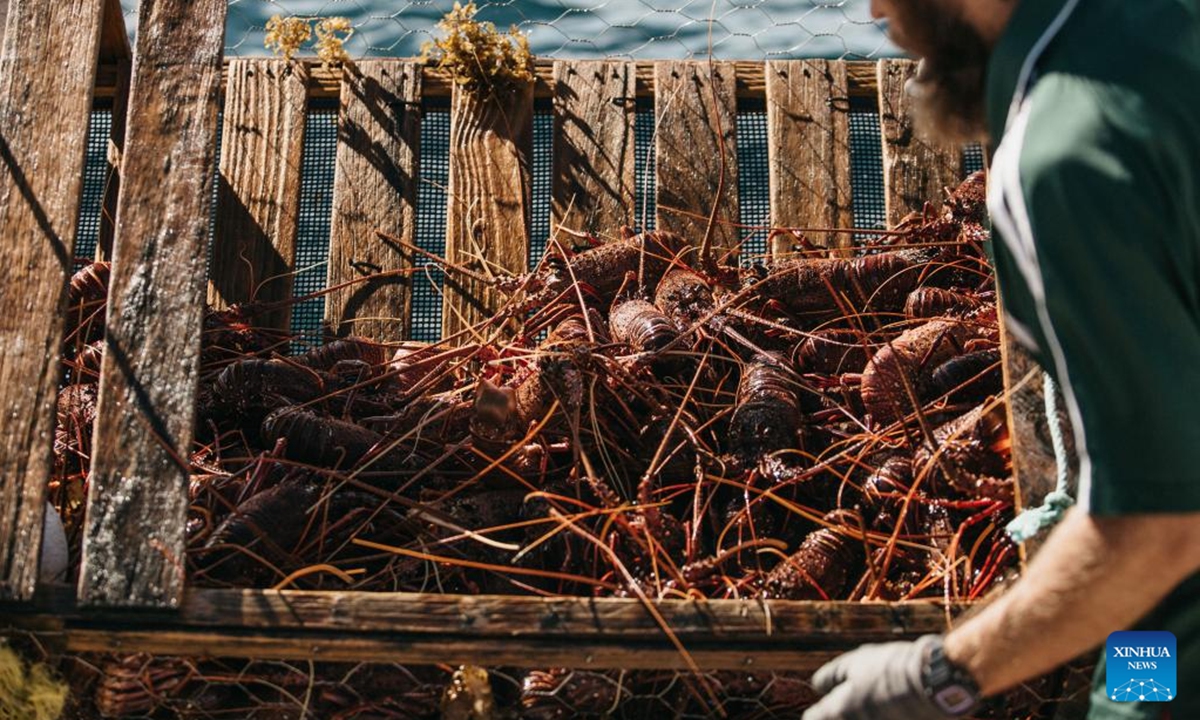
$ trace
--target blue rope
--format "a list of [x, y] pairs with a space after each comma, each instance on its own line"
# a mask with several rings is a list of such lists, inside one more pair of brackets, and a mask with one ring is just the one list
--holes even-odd
[[1006, 531], [1015, 542], [1020, 543], [1032, 538], [1043, 530], [1056, 524], [1061, 520], [1066, 510], [1074, 504], [1074, 498], [1068, 493], [1069, 473], [1069, 459], [1067, 455], [1064, 430], [1060, 418], [1058, 403], [1058, 386], [1049, 373], [1044, 373], [1044, 396], [1045, 408], [1057, 469], [1055, 489], [1045, 496], [1042, 506], [1026, 510], [1011, 521], [1006, 527]]

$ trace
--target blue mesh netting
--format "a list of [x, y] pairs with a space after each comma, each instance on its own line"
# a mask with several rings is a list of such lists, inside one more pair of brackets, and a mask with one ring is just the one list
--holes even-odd
[[91, 114], [86, 145], [83, 191], [81, 198], [76, 237], [75, 256], [81, 260], [89, 259], [95, 256], [103, 210], [103, 203], [108, 177], [107, 149], [111, 132], [112, 114], [110, 109], [96, 109]]
[[965, 149], [963, 163], [963, 168], [965, 173], [973, 173], [984, 169], [985, 165], [985, 159], [982, 146], [978, 144], [972, 144]]
[[[851, 201], [854, 227], [864, 229], [885, 229], [886, 223], [885, 194], [883, 176], [883, 162], [880, 120], [874, 103], [864, 98], [856, 98], [851, 100], [850, 128]], [[859, 235], [854, 239], [861, 242], [866, 236]]]
[[531, 158], [531, 180], [532, 184], [531, 201], [530, 245], [528, 261], [531, 268], [538, 263], [545, 251], [549, 240], [552, 193], [553, 151], [553, 135], [554, 127], [552, 107], [549, 103], [539, 103], [535, 110], [533, 125], [533, 150]]
[[764, 101], [744, 101], [739, 102], [737, 122], [738, 189], [740, 212], [740, 221], [744, 227], [739, 233], [742, 241], [741, 256], [743, 262], [749, 262], [762, 258], [766, 251], [766, 241], [769, 231], [764, 228], [770, 224], [770, 210], [767, 114]]
[[224, 128], [224, 118], [223, 111], [218, 111], [217, 122], [211, 195], [206, 262], [206, 275], [211, 275], [211, 269], [214, 243], [216, 235], [217, 209], [219, 194], [219, 171], [221, 159], [221, 147]]
[[[426, 104], [422, 122], [420, 140], [419, 183], [417, 204], [416, 245], [440, 257], [445, 252], [445, 224], [447, 208], [447, 188], [449, 173], [450, 112], [447, 101]], [[427, 271], [413, 276], [412, 318], [410, 335], [412, 339], [429, 342], [439, 340], [441, 333], [442, 301], [440, 291], [443, 279], [442, 270], [425, 257], [418, 257], [416, 263]]]
[[636, 101], [635, 132], [635, 230], [654, 230], [656, 225], [657, 184], [654, 170], [656, 162], [655, 140], [656, 114], [654, 99], [647, 97], [639, 97]]
[[[322, 289], [326, 286], [337, 139], [337, 103], [315, 103], [310, 106], [306, 122], [301, 169], [301, 183], [295, 264], [296, 271], [293, 288], [294, 297], [298, 298]], [[323, 296], [298, 302], [293, 308], [291, 329], [298, 341], [319, 342], [325, 304]]]

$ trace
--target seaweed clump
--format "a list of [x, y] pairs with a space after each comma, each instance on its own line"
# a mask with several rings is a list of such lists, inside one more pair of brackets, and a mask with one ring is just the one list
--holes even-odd
[[264, 43], [266, 48], [290, 61], [301, 48], [312, 39], [315, 25], [316, 42], [312, 45], [323, 65], [329, 66], [350, 62], [350, 57], [343, 44], [352, 36], [354, 31], [348, 19], [344, 17], [316, 18], [308, 18], [295, 16], [285, 17], [276, 14], [267, 23]]
[[478, 9], [475, 3], [471, 2], [464, 6], [456, 2], [452, 11], [439, 21], [438, 28], [446, 35], [426, 43], [422, 49], [424, 58], [442, 71], [448, 73], [456, 84], [473, 89], [498, 87], [530, 82], [534, 79], [534, 64], [527, 37], [513, 25], [507, 33], [499, 32], [493, 23], [476, 20]]

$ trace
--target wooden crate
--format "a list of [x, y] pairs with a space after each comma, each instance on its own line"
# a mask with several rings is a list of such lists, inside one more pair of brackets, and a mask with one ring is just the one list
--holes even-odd
[[[698, 238], [711, 228], [718, 247], [737, 242], [731, 225], [708, 223], [713, 207], [737, 221], [736, 103], [744, 97], [764, 101], [768, 112], [771, 225], [800, 227], [850, 227], [849, 99], [871, 98], [880, 110], [888, 220], [894, 222], [962, 177], [962, 151], [932, 148], [914, 136], [902, 85], [915, 69], [909, 61], [645, 62], [539, 61], [534, 85], [499, 102], [479, 103], [415, 60], [368, 60], [344, 69], [267, 59], [222, 61], [225, 0], [142, 0], [136, 57], [109, 31], [121, 8], [112, 0], [10, 1], [10, 28], [0, 68], [0, 149], [4, 163], [0, 192], [0, 265], [4, 270], [0, 406], [7, 410], [0, 445], [0, 607], [8, 623], [36, 629], [66, 651], [135, 651], [230, 656], [623, 668], [810, 670], [855, 644], [944, 631], [962, 608], [932, 602], [876, 603], [539, 598], [187, 588], [182, 564], [188, 473], [174, 458], [191, 446], [196, 381], [196, 342], [205, 298], [218, 305], [248, 300], [245, 256], [267, 275], [289, 273], [294, 263], [305, 111], [311, 98], [338, 98], [340, 107], [329, 283], [349, 279], [351, 260], [402, 272], [414, 258], [376, 243], [375, 229], [413, 240], [422, 104], [449, 96], [452, 115], [447, 253], [452, 261], [469, 250], [517, 273], [525, 269], [529, 251], [531, 119], [537, 98], [552, 98], [555, 116], [552, 223], [574, 230], [610, 229], [633, 221], [635, 97], [656, 98], [658, 225]], [[45, 486], [50, 470], [65, 285], [71, 268], [88, 114], [94, 99], [113, 103], [113, 161], [121, 180], [110, 185], [100, 252], [114, 260], [105, 359], [79, 587], [36, 585]], [[412, 286], [383, 280], [327, 299], [327, 322], [397, 339], [406, 333]], [[465, 284], [447, 293], [444, 334], [455, 333], [487, 311], [491, 290]], [[204, 267], [213, 176], [220, 175], [218, 229], [210, 284]], [[257, 299], [284, 299], [288, 283], [266, 283]], [[217, 112], [224, 111], [219, 173], [214, 173]], [[1010, 378], [1011, 388], [1041, 387], [1024, 373]], [[396, 322], [356, 321], [382, 314], [400, 316]], [[285, 328], [286, 313], [270, 321]]]

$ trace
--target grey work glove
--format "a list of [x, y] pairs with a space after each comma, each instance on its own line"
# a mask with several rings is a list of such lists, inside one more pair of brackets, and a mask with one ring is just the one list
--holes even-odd
[[866, 645], [836, 658], [819, 669], [813, 677], [814, 688], [827, 696], [804, 713], [802, 720], [945, 720], [949, 717], [936, 706], [928, 695], [923, 678], [928, 657], [932, 647], [940, 642], [940, 636], [926, 635], [914, 641]]

